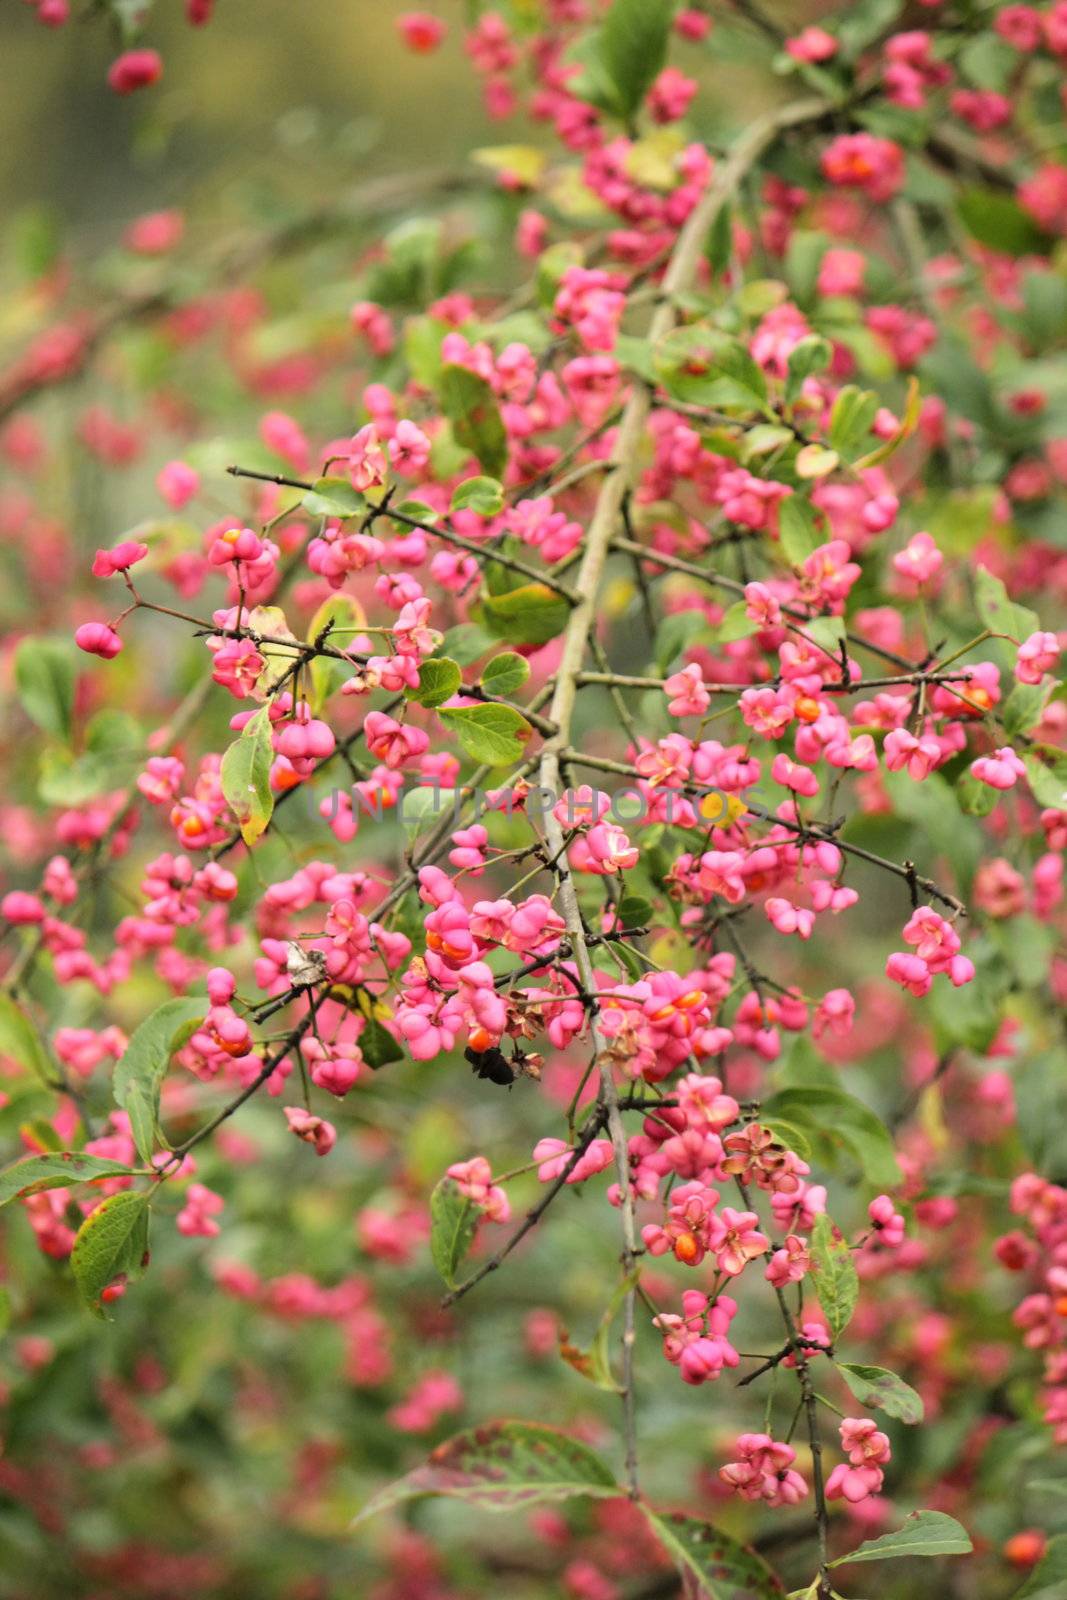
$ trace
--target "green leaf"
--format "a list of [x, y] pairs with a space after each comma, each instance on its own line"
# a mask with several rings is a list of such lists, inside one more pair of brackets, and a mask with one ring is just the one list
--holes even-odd
[[980, 565], [975, 574], [976, 605], [984, 625], [994, 632], [1009, 635], [1020, 643], [1040, 628], [1040, 620], [1033, 611], [1012, 601], [1003, 582], [985, 567]]
[[475, 149], [471, 153], [471, 159], [476, 163], [499, 175], [507, 175], [518, 179], [524, 187], [533, 188], [537, 185], [544, 173], [547, 163], [547, 155], [544, 149], [537, 146], [513, 144]]
[[1055, 271], [1032, 271], [1023, 275], [1023, 325], [1030, 343], [1043, 352], [1062, 338], [1067, 328], [1067, 281]]
[[962, 73], [978, 88], [1002, 92], [1008, 88], [1010, 78], [1018, 63], [1018, 55], [1014, 49], [992, 32], [984, 31], [967, 40], [960, 51], [957, 60]]
[[817, 548], [825, 541], [819, 529], [814, 509], [809, 502], [800, 495], [794, 494], [780, 502], [778, 510], [780, 542], [783, 553], [792, 565], [800, 565]]
[[222, 758], [220, 777], [223, 795], [238, 821], [245, 845], [252, 845], [264, 832], [273, 813], [274, 801], [270, 781], [273, 753], [268, 707], [264, 705], [249, 719], [237, 740], [228, 747]]
[[807, 1136], [794, 1124], [788, 1123], [776, 1118], [767, 1118], [760, 1115], [759, 1125], [768, 1129], [772, 1134], [777, 1142], [797, 1155], [803, 1160], [807, 1160], [812, 1154], [812, 1148]]
[[[1067, 755], [1050, 747], [1040, 746], [1038, 751], [1026, 751], [1023, 757], [1028, 782], [1035, 799], [1043, 806], [1058, 809], [1067, 809]], [[1047, 762], [1042, 758], [1047, 754], [1051, 759]]]
[[523, 758], [525, 741], [531, 737], [533, 730], [523, 716], [513, 707], [494, 703], [443, 709], [438, 712], [441, 721], [454, 730], [463, 749], [477, 764], [495, 767], [511, 765]]
[[828, 435], [830, 446], [847, 460], [869, 441], [871, 427], [880, 404], [879, 396], [872, 391], [864, 391], [850, 384], [839, 391], [832, 408]]
[[643, 963], [633, 949], [619, 936], [608, 935], [608, 952], [625, 970], [632, 981], [639, 982], [643, 980], [648, 970], [647, 965]]
[[869, 47], [881, 34], [891, 27], [903, 8], [903, 0], [853, 0], [852, 4], [837, 19], [836, 31], [841, 42], [842, 50], [849, 59], [856, 57]]
[[548, 247], [539, 257], [536, 272], [537, 293], [540, 304], [547, 309], [553, 306], [563, 278], [569, 267], [583, 264], [584, 256], [581, 246], [574, 240], [562, 240]]
[[455, 440], [474, 455], [489, 477], [501, 479], [507, 463], [508, 449], [505, 427], [492, 388], [486, 380], [464, 366], [450, 363], [442, 366], [439, 389], [442, 410], [451, 423]]
[[884, 773], [883, 780], [895, 814], [912, 825], [915, 839], [912, 849], [919, 850], [932, 846], [948, 859], [960, 881], [968, 881], [984, 848], [982, 837], [977, 827], [962, 818], [953, 788], [940, 773], [933, 773], [923, 782], [915, 782], [904, 772]]
[[473, 1240], [480, 1212], [470, 1199], [462, 1193], [454, 1179], [445, 1176], [436, 1184], [430, 1199], [431, 1232], [430, 1237], [431, 1256], [438, 1271], [449, 1288], [455, 1288], [457, 1280], [457, 1269], [467, 1253]]
[[854, 1157], [869, 1185], [879, 1189], [891, 1189], [903, 1180], [896, 1159], [891, 1135], [877, 1115], [855, 1097], [836, 1087], [801, 1087], [787, 1086], [762, 1103], [761, 1114], [794, 1123], [812, 1134], [843, 1143]]
[[380, 1021], [373, 1017], [367, 1017], [358, 1040], [360, 1051], [368, 1066], [375, 1070], [403, 1059], [404, 1053], [393, 1034]]
[[481, 686], [489, 693], [500, 696], [507, 696], [524, 685], [530, 675], [530, 667], [528, 661], [522, 656], [512, 652], [504, 652], [491, 659], [484, 668], [481, 677]]
[[469, 509], [485, 517], [493, 517], [501, 511], [504, 501], [503, 486], [496, 478], [477, 476], [466, 479], [458, 485], [452, 496], [450, 510], [455, 511]]
[[859, 1279], [848, 1242], [825, 1212], [816, 1217], [809, 1244], [812, 1261], [811, 1274], [815, 1289], [835, 1343], [850, 1322], [859, 1298]]
[[1027, 1493], [1047, 1493], [1059, 1498], [1067, 1497], [1067, 1479], [1035, 1479], [1026, 1484]]
[[1000, 1027], [1003, 984], [996, 982], [986, 963], [985, 972], [980, 967], [977, 981], [958, 988], [950, 984], [935, 984], [927, 1001], [934, 1021], [935, 1041], [940, 1052], [955, 1045], [984, 1055]]
[[1016, 683], [1007, 697], [997, 709], [999, 719], [1010, 737], [1029, 731], [1039, 722], [1053, 687], [1052, 680], [1036, 684]]
[[788, 358], [785, 388], [785, 401], [790, 405], [800, 393], [805, 379], [828, 368], [832, 359], [833, 351], [830, 342], [820, 335], [812, 334], [801, 339], [793, 348]]
[[651, 902], [643, 896], [625, 894], [616, 909], [618, 926], [623, 929], [635, 929], [649, 926], [656, 914]]
[[21, 640], [16, 650], [14, 669], [16, 689], [23, 708], [32, 721], [45, 732], [69, 742], [71, 734], [74, 699], [75, 669], [72, 647], [68, 642], [50, 638], [32, 637]]
[[434, 528], [441, 519], [441, 514], [426, 502], [415, 499], [407, 499], [397, 502], [390, 502], [385, 515], [395, 515], [397, 519], [406, 518], [430, 529]]
[[560, 1432], [537, 1423], [506, 1421], [491, 1422], [459, 1434], [437, 1448], [426, 1462], [373, 1497], [355, 1519], [355, 1523], [413, 1499], [436, 1495], [456, 1499], [486, 1511], [513, 1512], [582, 1495], [613, 1499], [622, 1492], [608, 1468], [587, 1446]]
[[785, 1593], [783, 1587], [771, 1569], [758, 1554], [710, 1524], [689, 1516], [654, 1512], [641, 1502], [641, 1507], [654, 1533], [677, 1564], [686, 1579], [694, 1582], [698, 1593], [707, 1600], [776, 1600]]
[[991, 485], [976, 489], [959, 490], [923, 497], [922, 523], [945, 554], [966, 555], [993, 529], [997, 493]]
[[811, 443], [804, 446], [798, 451], [794, 465], [797, 475], [804, 480], [815, 479], [826, 476], [833, 472], [839, 464], [838, 452], [816, 443]]
[[1011, 195], [990, 188], [972, 187], [962, 191], [957, 203], [957, 212], [965, 228], [978, 242], [1000, 253], [1017, 256], [1047, 253], [1051, 241], [1034, 220]]
[[707, 631], [706, 618], [699, 612], [687, 610], [670, 613], [660, 623], [656, 632], [654, 661], [657, 672], [665, 677], [673, 665], [698, 635]]
[[745, 432], [742, 442], [742, 459], [746, 462], [780, 449], [792, 443], [795, 437], [792, 429], [784, 426], [767, 423], [759, 423]]
[[84, 727], [85, 748], [97, 755], [104, 755], [113, 761], [122, 758], [141, 760], [146, 737], [141, 724], [127, 712], [110, 707], [105, 707], [93, 714]]
[[407, 698], [425, 707], [434, 708], [444, 703], [456, 693], [462, 682], [462, 674], [458, 663], [447, 657], [430, 657], [421, 661], [419, 667], [419, 684], [417, 689], [406, 690]]
[[806, 636], [824, 651], [836, 658], [840, 658], [840, 648], [845, 636], [845, 622], [843, 617], [816, 617], [802, 624]]
[[649, 384], [655, 383], [655, 373], [653, 365], [651, 344], [647, 339], [624, 333], [619, 333], [616, 338], [613, 354], [615, 358], [624, 369], [637, 375]]
[[103, 1290], [122, 1273], [131, 1278], [142, 1272], [147, 1253], [149, 1209], [147, 1193], [124, 1191], [102, 1201], [83, 1222], [75, 1238], [71, 1256], [71, 1266], [79, 1292], [86, 1306], [99, 1316], [105, 1316], [100, 1299]]
[[36, 280], [48, 273], [58, 259], [62, 248], [62, 238], [58, 218], [47, 205], [32, 204], [20, 209], [10, 221], [10, 248], [20, 274], [31, 280]]
[[613, 1372], [611, 1362], [611, 1329], [620, 1308], [637, 1281], [640, 1274], [636, 1271], [620, 1280], [601, 1318], [588, 1350], [570, 1344], [567, 1334], [561, 1328], [559, 1338], [559, 1352], [562, 1359], [577, 1372], [600, 1389], [617, 1394], [622, 1392]]
[[721, 643], [732, 642], [749, 636], [757, 631], [757, 624], [748, 616], [746, 600], [739, 600], [728, 608], [716, 629], [717, 640]]
[[0, 1171], [0, 1207], [23, 1195], [88, 1182], [97, 1179], [133, 1175], [136, 1170], [116, 1161], [80, 1153], [66, 1151], [28, 1157]]
[[[307, 643], [325, 643], [337, 649], [352, 648], [356, 630], [367, 622], [363, 609], [353, 595], [338, 591], [326, 598], [314, 613], [307, 630]], [[311, 659], [306, 668], [310, 685], [308, 700], [313, 715], [318, 715], [333, 692], [345, 678], [351, 675], [351, 667], [333, 657], [318, 656]], [[277, 653], [268, 683], [276, 682], [293, 659], [292, 653]]]
[[517, 644], [542, 645], [557, 637], [566, 624], [570, 608], [567, 600], [543, 583], [531, 581], [500, 595], [483, 594], [479, 605], [480, 620], [495, 637]]
[[206, 999], [178, 998], [163, 1003], [138, 1026], [130, 1037], [126, 1050], [114, 1069], [113, 1092], [117, 1104], [128, 1113], [134, 1144], [143, 1160], [149, 1161], [155, 1150], [161, 1088], [172, 1055], [186, 1040], [196, 1024], [204, 1018], [207, 1008]]
[[628, 119], [636, 112], [656, 77], [665, 65], [674, 7], [673, 0], [614, 0], [598, 37], [601, 63], [616, 92], [621, 113]]
[[401, 791], [398, 809], [399, 821], [412, 832], [416, 837], [427, 822], [437, 823], [447, 813], [458, 819], [457, 797], [454, 789], [425, 785]]
[[130, 777], [141, 762], [131, 757], [123, 762], [113, 755], [89, 752], [73, 759], [68, 750], [60, 747], [48, 747], [41, 754], [38, 796], [44, 805], [63, 807], [78, 807], [107, 792], [112, 791], [126, 779], [128, 768]]
[[956, 794], [961, 810], [968, 815], [983, 817], [989, 815], [1001, 799], [1001, 793], [989, 785], [976, 778], [968, 771], [964, 771], [956, 782]]
[[1050, 924], [1025, 913], [1003, 920], [991, 920], [985, 933], [1009, 969], [1016, 984], [1023, 989], [1039, 989], [1046, 982], [1049, 963], [1057, 943], [1056, 936]]
[[725, 407], [755, 410], [769, 416], [766, 376], [743, 344], [720, 330], [690, 325], [674, 330], [657, 344], [653, 353], [654, 366], [659, 382], [670, 395], [684, 402], [714, 408]]
[[1010, 1600], [1061, 1600], [1067, 1589], [1067, 1534], [1058, 1534], [1049, 1540], [1044, 1554], [1021, 1588], [1012, 1596]]
[[743, 317], [751, 319], [761, 319], [788, 298], [788, 286], [783, 280], [776, 278], [754, 278], [741, 283], [736, 292], [736, 303]]
[[920, 1395], [902, 1379], [890, 1370], [875, 1366], [840, 1363], [836, 1365], [852, 1392], [864, 1407], [879, 1409], [907, 1424], [917, 1424], [923, 1420], [924, 1406]]
[[713, 275], [718, 278], [729, 266], [733, 252], [733, 208], [728, 202], [720, 206], [706, 238], [704, 246], [704, 254]]
[[967, 345], [962, 339], [946, 332], [923, 358], [920, 367], [924, 388], [929, 392], [937, 392], [947, 405], [991, 432], [1003, 427], [1003, 415], [996, 401], [989, 373], [979, 366]]
[[347, 479], [337, 476], [326, 476], [315, 480], [312, 489], [305, 494], [301, 503], [302, 508], [312, 515], [343, 519], [362, 514], [367, 510], [367, 500]]
[[[783, 1089], [819, 1089], [828, 1090], [835, 1095], [840, 1094], [840, 1072], [829, 1064], [817, 1051], [812, 1039], [807, 1034], [799, 1034], [794, 1036], [778, 1068], [775, 1081]], [[761, 1123], [765, 1121], [766, 1102], [763, 1104], [759, 1119]]]
[[493, 647], [494, 639], [489, 633], [475, 623], [463, 623], [455, 626], [446, 632], [440, 646], [435, 654], [452, 658], [461, 666], [468, 666], [484, 655]]
[[0, 994], [0, 1057], [8, 1057], [32, 1073], [46, 1086], [56, 1087], [57, 1077], [49, 1052], [29, 1014], [10, 995]]
[[940, 1512], [923, 1510], [913, 1513], [897, 1531], [867, 1542], [848, 1554], [828, 1563], [831, 1567], [860, 1562], [867, 1562], [906, 1557], [929, 1557], [971, 1553], [973, 1545], [964, 1528], [952, 1517]]
[[818, 276], [823, 259], [831, 241], [825, 233], [796, 228], [791, 234], [785, 261], [786, 276], [793, 292], [793, 299], [805, 309], [816, 301]]
[[445, 324], [428, 316], [411, 316], [404, 321], [403, 352], [412, 376], [420, 388], [430, 391], [436, 389], [441, 369], [441, 345], [443, 337], [448, 330]]
[[1062, 1087], [1067, 1071], [1067, 1049], [1057, 1048], [1029, 1058], [1017, 1064], [1014, 1077], [1014, 1090], [1017, 1132], [1029, 1162], [1037, 1172], [1057, 1179], [1063, 1176], [1064, 1112]]

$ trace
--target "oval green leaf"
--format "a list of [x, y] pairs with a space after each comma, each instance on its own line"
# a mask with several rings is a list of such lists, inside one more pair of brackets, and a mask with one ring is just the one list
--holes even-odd
[[75, 1238], [71, 1256], [71, 1266], [81, 1299], [97, 1316], [104, 1316], [100, 1298], [103, 1290], [121, 1274], [131, 1278], [140, 1275], [147, 1257], [149, 1208], [147, 1193], [124, 1191], [102, 1201], [83, 1222]]
[[686, 1578], [695, 1581], [697, 1592], [708, 1600], [776, 1600], [786, 1592], [778, 1578], [758, 1554], [712, 1525], [686, 1515], [657, 1513], [642, 1506], [651, 1528]]
[[931, 1557], [971, 1553], [973, 1547], [970, 1537], [960, 1523], [946, 1513], [924, 1510], [911, 1514], [899, 1530], [864, 1543], [854, 1551], [829, 1563], [830, 1567], [862, 1562], [869, 1562], [908, 1557]]
[[608, 1467], [587, 1446], [564, 1434], [536, 1423], [507, 1421], [489, 1423], [458, 1435], [438, 1447], [425, 1463], [372, 1498], [355, 1519], [356, 1524], [375, 1514], [417, 1498], [439, 1496], [456, 1499], [486, 1511], [507, 1512], [584, 1495], [607, 1499], [622, 1493]]
[[173, 1052], [180, 1047], [191, 1028], [204, 1017], [207, 1007], [206, 999], [178, 998], [164, 1003], [148, 1016], [132, 1034], [124, 1054], [116, 1065], [113, 1078], [113, 1092], [117, 1104], [127, 1112], [135, 1145], [142, 1159], [149, 1161], [156, 1147], [161, 1087]]
[[134, 1175], [136, 1170], [116, 1161], [77, 1152], [64, 1151], [28, 1157], [0, 1171], [0, 1207], [24, 1195], [101, 1179]]

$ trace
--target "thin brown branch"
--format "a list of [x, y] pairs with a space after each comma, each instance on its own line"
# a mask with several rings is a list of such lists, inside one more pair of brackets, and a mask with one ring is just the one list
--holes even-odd
[[522, 1221], [499, 1250], [466, 1279], [442, 1298], [441, 1305], [446, 1309], [462, 1298], [501, 1266], [519, 1244], [536, 1226], [566, 1184], [578, 1163], [607, 1120], [605, 1108], [598, 1106], [583, 1132], [564, 1168], [535, 1205], [528, 1210]]

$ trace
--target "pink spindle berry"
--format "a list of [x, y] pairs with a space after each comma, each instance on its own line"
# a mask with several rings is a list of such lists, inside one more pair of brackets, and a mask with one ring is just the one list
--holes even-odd
[[193, 468], [178, 459], [166, 464], [160, 471], [156, 479], [156, 487], [162, 498], [174, 509], [180, 509], [200, 491], [200, 476]]
[[112, 659], [119, 654], [123, 647], [121, 638], [108, 624], [97, 622], [91, 622], [80, 625], [75, 633], [75, 643], [82, 650], [106, 659]]
[[124, 95], [152, 85], [159, 80], [163, 71], [162, 57], [153, 49], [134, 49], [123, 53], [112, 63], [107, 76], [108, 85], [115, 93]]
[[773, 1440], [768, 1434], [744, 1434], [737, 1439], [735, 1447], [738, 1459], [719, 1468], [719, 1476], [726, 1485], [743, 1499], [752, 1501], [761, 1500], [772, 1506], [795, 1505], [808, 1494], [807, 1483], [794, 1467], [796, 1452], [791, 1446]]
[[1045, 674], [1054, 670], [1058, 662], [1061, 651], [1058, 636], [1050, 631], [1040, 631], [1032, 634], [1019, 645], [1015, 667], [1015, 676], [1020, 683], [1038, 685]]
[[328, 1154], [336, 1142], [336, 1130], [333, 1125], [324, 1119], [301, 1108], [285, 1107], [283, 1110], [290, 1129], [299, 1139], [312, 1145], [316, 1155], [321, 1157]]
[[442, 20], [428, 12], [411, 12], [403, 14], [396, 19], [396, 26], [406, 46], [412, 51], [420, 54], [429, 53], [437, 49], [445, 36], [446, 28]]
[[94, 576], [106, 578], [125, 571], [145, 558], [148, 553], [148, 545], [135, 541], [125, 541], [107, 550], [97, 550], [91, 569]]
[[869, 1203], [868, 1214], [876, 1239], [887, 1247], [895, 1248], [903, 1242], [905, 1235], [905, 1222], [903, 1217], [896, 1212], [890, 1197], [881, 1194]]

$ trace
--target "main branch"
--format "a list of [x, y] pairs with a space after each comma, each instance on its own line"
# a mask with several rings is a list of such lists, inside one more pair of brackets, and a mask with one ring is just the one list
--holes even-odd
[[[591, 518], [575, 588], [577, 599], [564, 630], [561, 655], [548, 717], [558, 730], [546, 743], [540, 760], [539, 785], [550, 794], [561, 793], [560, 756], [569, 745], [578, 681], [596, 619], [598, 601], [608, 554], [618, 531], [626, 497], [635, 484], [652, 398], [650, 387], [636, 380], [623, 412], [611, 457]], [[783, 130], [817, 120], [827, 109], [822, 100], [807, 100], [779, 108], [752, 123], [716, 171], [707, 190], [682, 229], [664, 276], [661, 299], [649, 326], [649, 342], [655, 346], [676, 324], [675, 299], [693, 285], [709, 232], [746, 173]], [[600, 1077], [600, 1101], [614, 1153], [623, 1223], [623, 1269], [628, 1278], [634, 1274], [637, 1241], [628, 1147], [610, 1055], [599, 1027], [595, 998], [590, 1000], [589, 1025]], [[566, 859], [564, 829], [549, 809], [544, 826], [550, 853], [558, 863], [560, 905], [582, 990], [595, 997], [596, 987], [584, 920]], [[623, 1313], [623, 1395], [627, 1484], [632, 1497], [638, 1494], [634, 1377], [635, 1289], [626, 1294]]]

